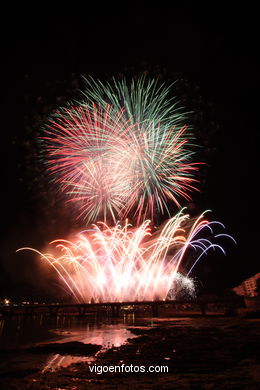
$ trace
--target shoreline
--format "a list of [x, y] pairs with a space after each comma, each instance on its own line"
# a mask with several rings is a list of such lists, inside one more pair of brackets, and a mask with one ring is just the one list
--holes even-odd
[[[185, 325], [178, 321], [158, 321], [155, 327], [148, 329], [127, 327], [137, 337], [128, 339], [126, 344], [112, 348], [98, 354], [93, 363], [79, 362], [54, 371], [48, 370], [40, 375], [39, 371], [19, 373], [19, 377], [4, 378], [2, 387], [6, 390], [35, 389], [47, 390], [52, 389], [133, 389], [137, 388], [148, 389], [212, 389], [216, 390], [237, 389], [258, 389], [260, 381], [260, 336], [259, 321], [228, 317], [219, 319], [214, 318], [194, 319], [191, 324], [189, 320]], [[99, 374], [90, 370], [93, 365], [100, 366], [122, 366], [122, 364], [129, 366], [167, 366], [169, 373], [121, 373], [107, 373]]]

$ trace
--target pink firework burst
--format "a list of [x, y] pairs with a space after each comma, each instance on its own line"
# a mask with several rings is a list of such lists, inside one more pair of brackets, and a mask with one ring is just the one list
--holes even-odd
[[163, 213], [168, 211], [167, 202], [172, 201], [180, 208], [179, 198], [190, 199], [189, 192], [195, 188], [193, 175], [197, 168], [197, 164], [191, 163], [190, 159], [192, 152], [188, 150], [189, 137], [186, 126], [179, 128], [156, 124], [152, 121], [147, 120], [141, 123], [135, 123], [131, 120], [126, 118], [126, 109], [116, 110], [111, 105], [103, 109], [94, 105], [90, 109], [85, 104], [60, 110], [48, 123], [43, 138], [49, 166], [48, 170], [62, 192], [66, 194], [69, 200], [77, 203], [78, 217], [82, 217], [88, 222], [94, 221], [99, 218], [116, 220], [124, 218], [130, 215], [136, 218], [138, 224], [146, 218], [153, 219], [155, 212]]

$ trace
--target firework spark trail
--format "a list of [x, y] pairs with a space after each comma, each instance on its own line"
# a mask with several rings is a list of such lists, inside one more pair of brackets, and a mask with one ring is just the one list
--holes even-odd
[[[191, 279], [181, 275], [180, 268], [185, 266], [184, 257], [189, 247], [196, 249], [199, 257], [210, 249], [215, 248], [223, 250], [221, 246], [208, 240], [199, 237], [201, 231], [208, 228], [213, 231], [212, 225], [204, 217], [204, 212], [189, 228], [187, 223], [191, 221], [188, 214], [184, 214], [183, 210], [168, 221], [160, 233], [159, 237], [153, 240], [148, 220], [135, 229], [126, 223], [122, 228], [119, 224], [111, 228], [103, 223], [101, 227], [94, 225], [93, 229], [82, 232], [78, 235], [76, 241], [56, 240], [50, 243], [58, 254], [47, 253], [43, 254], [31, 248], [22, 248], [18, 250], [32, 250], [39, 254], [41, 258], [53, 266], [66, 286], [69, 292], [79, 302], [87, 302], [93, 299], [100, 302], [146, 300], [166, 299], [170, 290], [174, 288], [175, 283], [182, 283], [182, 288], [191, 294], [195, 289]], [[174, 250], [173, 254], [169, 255], [169, 250]]]
[[125, 106], [118, 111], [110, 105], [103, 108], [93, 105], [91, 109], [84, 105], [76, 107], [71, 107], [56, 113], [55, 118], [51, 119], [46, 127], [42, 141], [47, 154], [48, 170], [54, 182], [58, 184], [59, 188], [69, 196], [69, 200], [76, 203], [79, 218], [83, 217], [87, 223], [101, 218], [105, 220], [110, 215], [115, 223], [118, 218], [123, 219], [131, 213], [135, 215], [138, 224], [148, 218], [153, 219], [155, 212], [162, 214], [166, 211], [170, 215], [167, 204], [171, 200], [180, 208], [179, 198], [191, 199], [189, 192], [197, 188], [193, 185], [196, 181], [193, 176], [199, 164], [189, 162], [193, 153], [189, 149], [190, 138], [187, 126], [179, 127], [173, 121], [169, 127], [148, 119], [142, 122], [132, 123], [130, 119], [123, 118], [127, 110]]
[[182, 127], [187, 115], [179, 105], [175, 98], [170, 96], [170, 92], [172, 85], [166, 86], [163, 82], [160, 86], [156, 79], [149, 79], [142, 75], [138, 80], [132, 79], [130, 86], [125, 79], [119, 80], [113, 78], [111, 82], [104, 83], [99, 80], [94, 80], [92, 77], [84, 78], [86, 86], [83, 92], [84, 100], [80, 103], [84, 106], [87, 105], [90, 109], [93, 102], [98, 102], [100, 106], [105, 110], [108, 104], [113, 107], [116, 113], [124, 107], [124, 119], [132, 124], [138, 123], [153, 122], [155, 127], [160, 125], [168, 129], [175, 127], [179, 129]]

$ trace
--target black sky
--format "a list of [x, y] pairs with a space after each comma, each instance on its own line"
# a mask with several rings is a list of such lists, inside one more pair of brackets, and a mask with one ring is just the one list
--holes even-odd
[[[40, 184], [34, 184], [31, 173], [26, 171], [31, 164], [29, 148], [37, 148], [34, 142], [38, 129], [28, 133], [28, 123], [39, 125], [35, 117], [42, 99], [48, 102], [48, 107], [56, 104], [55, 95], [62, 96], [70, 87], [72, 78], [84, 73], [104, 77], [108, 75], [129, 72], [137, 73], [148, 68], [164, 70], [168, 74], [181, 74], [193, 87], [198, 86], [200, 96], [213, 108], [207, 117], [209, 128], [213, 120], [218, 131], [210, 146], [216, 149], [210, 163], [202, 193], [196, 198], [203, 209], [212, 208], [215, 218], [224, 222], [228, 230], [238, 242], [237, 246], [228, 246], [228, 256], [210, 260], [200, 276], [203, 283], [207, 285], [206, 277], [215, 286], [231, 287], [259, 270], [258, 261], [258, 186], [259, 148], [258, 139], [259, 117], [259, 30], [256, 9], [240, 5], [231, 10], [211, 4], [205, 7], [183, 2], [180, 7], [165, 3], [146, 6], [135, 3], [125, 6], [102, 9], [102, 4], [85, 11], [74, 10], [65, 18], [49, 13], [46, 18], [34, 17], [21, 17], [18, 23], [10, 21], [9, 29], [1, 34], [2, 62], [3, 68], [2, 73], [3, 123], [1, 132], [2, 138], [2, 221], [0, 272], [0, 295], [20, 295], [32, 294], [35, 278], [39, 277], [44, 290], [44, 282], [32, 259], [20, 258], [13, 252], [17, 247], [31, 244], [43, 246], [57, 226], [51, 220], [59, 217], [44, 214], [45, 201], [37, 193]], [[63, 217], [63, 230], [70, 229], [69, 217]], [[47, 196], [54, 196], [46, 189]]]

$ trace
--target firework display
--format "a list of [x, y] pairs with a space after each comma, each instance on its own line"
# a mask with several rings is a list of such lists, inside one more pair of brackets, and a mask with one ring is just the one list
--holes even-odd
[[[93, 229], [82, 232], [77, 235], [74, 242], [60, 239], [49, 243], [56, 248], [51, 253], [42, 253], [32, 248], [20, 248], [35, 251], [55, 269], [74, 298], [80, 302], [87, 302], [91, 300], [98, 302], [107, 302], [164, 299], [170, 294], [171, 298], [176, 294], [178, 285], [189, 295], [194, 294], [194, 285], [191, 279], [182, 275], [179, 270], [184, 267], [186, 251], [191, 247], [197, 254], [196, 261], [210, 249], [217, 248], [224, 252], [223, 248], [218, 244], [200, 237], [200, 233], [205, 230], [213, 231], [213, 227], [217, 222], [210, 222], [202, 215], [193, 221], [182, 210], [175, 216], [168, 220], [166, 224], [159, 232], [159, 237], [153, 238], [148, 220], [135, 229], [126, 223], [122, 228], [119, 224], [111, 228], [102, 222], [102, 229], [94, 224]], [[193, 265], [186, 264], [184, 268], [192, 270]], [[222, 234], [212, 235], [215, 239], [219, 238]]]
[[[224, 227], [218, 222], [209, 222], [202, 213], [196, 220], [181, 210], [171, 217], [169, 205], [181, 208], [181, 199], [190, 200], [190, 192], [196, 188], [196, 171], [199, 166], [191, 161], [193, 154], [193, 139], [190, 129], [185, 123], [186, 115], [177, 107], [175, 99], [170, 97], [169, 88], [145, 77], [130, 82], [113, 80], [106, 84], [88, 77], [82, 100], [59, 109], [48, 120], [41, 138], [46, 159], [47, 171], [59, 190], [74, 204], [78, 216], [86, 225], [86, 229], [69, 240], [59, 239], [51, 242], [47, 252], [43, 253], [33, 248], [20, 248], [35, 252], [56, 271], [70, 295], [78, 302], [107, 302], [164, 299], [175, 299], [181, 289], [188, 295], [194, 295], [195, 288], [191, 273], [201, 256], [211, 249], [217, 249], [225, 253], [217, 241], [219, 237], [231, 237], [226, 234], [214, 232], [216, 226]], [[153, 226], [154, 217], [163, 216], [170, 217], [160, 229]]]
[[[169, 202], [174, 203], [179, 209], [181, 197], [190, 201], [190, 191], [195, 189], [195, 173], [199, 164], [191, 163], [192, 149], [192, 137], [189, 128], [181, 123], [184, 116], [167, 97], [169, 92], [165, 85], [157, 89], [156, 81], [146, 82], [144, 78], [127, 86], [126, 82], [114, 82], [106, 87], [102, 84], [93, 83], [92, 88], [85, 93], [88, 99], [77, 105], [72, 105], [55, 113], [46, 126], [43, 141], [46, 152], [49, 173], [52, 179], [67, 196], [69, 200], [75, 202], [79, 219], [83, 217], [87, 223], [101, 219], [106, 221], [108, 216], [115, 223], [118, 219], [122, 220], [130, 215], [135, 218], [138, 224], [148, 218], [153, 220], [155, 214], [170, 214], [168, 207]], [[88, 103], [91, 98], [96, 100]]]

